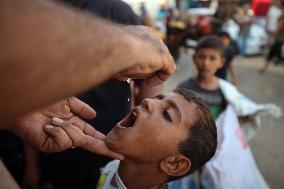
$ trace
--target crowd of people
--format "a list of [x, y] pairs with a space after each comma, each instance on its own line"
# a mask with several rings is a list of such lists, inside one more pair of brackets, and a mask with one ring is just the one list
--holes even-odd
[[[282, 34], [284, 33], [282, 16], [283, 14], [283, 5], [281, 0], [272, 1], [270, 5], [268, 4], [259, 5], [259, 10], [253, 10], [255, 9], [253, 1], [246, 0], [240, 1], [229, 1], [215, 0], [209, 1], [190, 1], [189, 9], [175, 9], [171, 7], [161, 6], [159, 12], [155, 21], [149, 22], [149, 17], [145, 16], [145, 8], [143, 8], [143, 17], [145, 25], [150, 25], [165, 34], [165, 42], [176, 61], [179, 57], [180, 47], [190, 48], [193, 46], [188, 41], [193, 40], [197, 40], [206, 35], [214, 34], [217, 35], [221, 32], [227, 32], [231, 40], [230, 48], [234, 50], [234, 55], [247, 56], [262, 54], [267, 54], [266, 62], [260, 70], [260, 73], [266, 73], [269, 64], [272, 62], [279, 64], [283, 63], [283, 54], [282, 50], [283, 38]], [[217, 1], [221, 6], [215, 6]], [[199, 8], [203, 8], [199, 12]], [[264, 52], [269, 51], [268, 53]]]
[[[258, 118], [264, 111], [274, 117], [281, 116], [281, 110], [273, 104], [258, 104], [250, 100], [237, 90], [238, 83], [232, 62], [237, 54], [244, 55], [251, 25], [255, 20], [248, 2], [242, 2], [235, 13], [232, 2], [228, 2], [218, 8], [214, 16], [199, 16], [194, 23], [190, 16], [162, 6], [154, 23], [150, 21], [145, 4], [141, 4], [141, 16], [137, 16], [128, 4], [119, 0], [72, 0], [50, 1], [24, 0], [5, 0], [0, 2], [0, 36], [1, 40], [0, 51], [2, 97], [0, 101], [1, 109], [0, 156], [0, 188], [53, 189], [61, 188], [136, 189], [150, 188], [195, 189], [225, 189], [230, 179], [235, 179], [236, 175], [223, 168], [232, 163], [223, 164], [219, 156], [229, 156], [233, 159], [240, 158], [246, 163], [255, 164], [249, 148], [245, 148], [246, 156], [240, 156], [219, 149], [226, 149], [226, 143], [222, 134], [228, 126], [224, 120], [233, 117], [235, 129], [239, 137], [235, 142], [245, 146], [258, 126]], [[181, 46], [195, 49], [193, 60], [198, 72], [196, 77], [186, 80], [170, 93], [162, 94], [163, 83], [174, 73]], [[271, 7], [280, 9], [276, 27], [267, 29], [273, 41], [266, 63], [259, 72], [264, 73], [275, 56], [281, 62], [283, 58], [281, 50], [284, 40], [284, 1], [280, 0]], [[255, 177], [250, 179], [238, 178], [243, 188], [254, 189], [268, 188], [257, 167], [252, 165]], [[232, 21], [240, 27], [236, 38], [228, 26]], [[186, 41], [190, 38], [197, 41], [196, 45], [189, 47]], [[217, 165], [222, 170], [218, 172], [211, 168]], [[232, 79], [232, 86], [228, 81], [228, 71]], [[216, 175], [221, 176], [216, 182]], [[6, 167], [12, 176], [7, 173]]]

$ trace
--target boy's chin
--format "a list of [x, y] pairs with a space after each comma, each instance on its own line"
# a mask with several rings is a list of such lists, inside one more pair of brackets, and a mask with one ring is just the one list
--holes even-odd
[[120, 142], [117, 139], [116, 141], [116, 137], [114, 133], [112, 132], [111, 132], [107, 134], [105, 141], [105, 143], [109, 149], [117, 153], [119, 153], [123, 154], [123, 147], [122, 147]]
[[115, 147], [116, 142], [114, 134], [111, 132], [109, 132], [106, 137], [105, 141], [105, 145], [106, 144], [108, 148], [113, 149], [111, 148]]

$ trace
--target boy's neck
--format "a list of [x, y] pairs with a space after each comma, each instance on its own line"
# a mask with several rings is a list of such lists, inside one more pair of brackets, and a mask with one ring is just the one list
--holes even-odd
[[121, 179], [126, 187], [128, 189], [140, 189], [159, 188], [159, 187], [162, 183], [166, 183], [167, 177], [161, 173], [158, 169], [156, 164], [137, 163], [129, 159], [124, 159], [126, 160], [121, 161], [118, 169], [118, 174]]
[[208, 90], [215, 90], [219, 88], [218, 78], [215, 76], [205, 77], [198, 75], [197, 74], [196, 80], [197, 84], [202, 88]]

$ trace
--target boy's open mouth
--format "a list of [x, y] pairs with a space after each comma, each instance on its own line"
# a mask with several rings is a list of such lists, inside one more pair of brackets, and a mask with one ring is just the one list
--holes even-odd
[[138, 116], [138, 113], [136, 108], [132, 109], [132, 111], [128, 113], [126, 117], [121, 121], [119, 125], [124, 128], [130, 128], [134, 127], [135, 124]]

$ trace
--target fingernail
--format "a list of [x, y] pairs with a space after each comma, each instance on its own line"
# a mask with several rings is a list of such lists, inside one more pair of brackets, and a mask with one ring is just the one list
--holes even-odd
[[52, 120], [56, 123], [60, 124], [64, 122], [63, 120], [57, 117], [53, 117]]
[[50, 125], [45, 125], [45, 128], [48, 129], [54, 128], [54, 126]]

